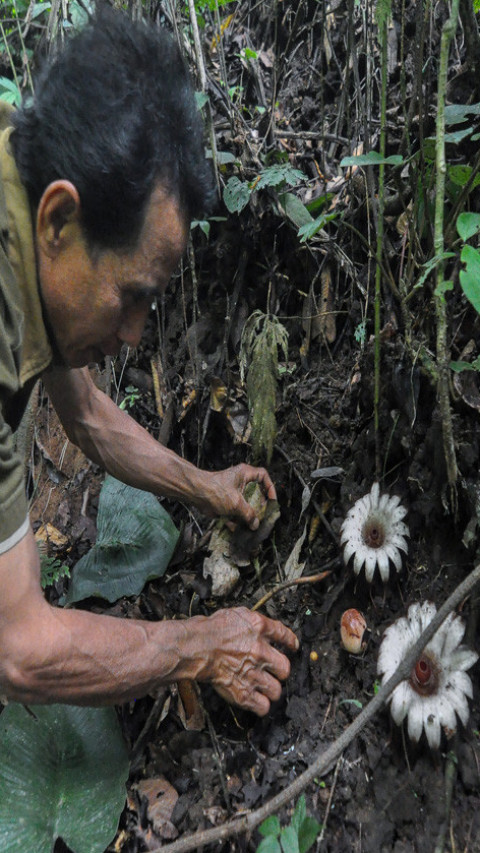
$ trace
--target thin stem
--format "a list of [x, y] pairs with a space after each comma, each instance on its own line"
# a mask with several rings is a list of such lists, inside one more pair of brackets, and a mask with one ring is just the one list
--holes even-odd
[[[457, 469], [449, 395], [449, 366], [450, 356], [447, 344], [447, 316], [445, 291], [449, 284], [445, 280], [445, 260], [440, 260], [437, 267], [437, 282], [434, 294], [437, 330], [436, 339], [436, 353], [438, 369], [437, 393], [442, 422], [443, 442], [447, 473], [447, 481], [450, 488], [450, 498], [452, 509], [456, 512], [456, 496], [455, 487], [457, 476]], [[438, 83], [438, 95], [436, 129], [436, 186], [434, 244], [436, 257], [442, 258], [444, 253], [444, 217], [446, 170], [445, 147], [445, 108], [449, 47], [457, 27], [459, 12], [459, 0], [453, 0], [450, 17], [445, 23], [442, 29]]]

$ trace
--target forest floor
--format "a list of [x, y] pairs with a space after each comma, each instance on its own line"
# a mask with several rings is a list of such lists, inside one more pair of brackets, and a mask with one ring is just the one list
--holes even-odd
[[[221, 60], [214, 49], [209, 56], [217, 147], [241, 160], [240, 176], [251, 181], [258, 170], [257, 141], [264, 133], [309, 178], [301, 199], [308, 201], [329, 193], [329, 210], [339, 216], [334, 228], [309, 245], [303, 244], [279, 209], [274, 189], [256, 193], [243, 213], [212, 222], [208, 241], [196, 228], [197, 294], [187, 265], [150, 321], [141, 347], [127, 362], [114, 365], [120, 400], [126, 398], [133, 415], [158, 437], [160, 428], [152, 378], [152, 360], [160, 366], [170, 406], [161, 437], [178, 452], [205, 468], [219, 469], [249, 458], [250, 446], [238, 425], [246, 422], [247, 404], [238, 369], [240, 334], [246, 318], [257, 309], [276, 315], [289, 333], [288, 360], [281, 361], [276, 416], [278, 431], [269, 470], [277, 489], [281, 515], [270, 537], [227, 595], [215, 596], [202, 572], [212, 525], [181, 506], [165, 503], [182, 532], [181, 547], [163, 579], [149, 583], [139, 598], [122, 601], [107, 611], [128, 618], [179, 618], [228, 606], [251, 606], [283, 579], [286, 563], [296, 545], [304, 576], [330, 570], [327, 579], [274, 593], [262, 611], [292, 627], [302, 641], [281, 698], [263, 720], [228, 706], [211, 690], [204, 688], [189, 698], [167, 689], [118, 711], [133, 757], [128, 802], [112, 852], [141, 853], [196, 830], [214, 826], [265, 803], [310, 765], [316, 754], [337, 739], [374, 694], [378, 682], [377, 657], [383, 631], [414, 602], [434, 601], [438, 608], [476, 563], [475, 541], [479, 523], [480, 382], [474, 370], [453, 381], [451, 402], [458, 469], [458, 513], [450, 512], [444, 460], [441, 418], [423, 352], [435, 352], [435, 324], [431, 285], [420, 287], [408, 302], [413, 343], [406, 344], [405, 315], [386, 276], [382, 283], [381, 377], [379, 423], [382, 490], [399, 496], [408, 510], [409, 550], [401, 572], [370, 584], [343, 565], [339, 544], [340, 525], [354, 501], [368, 492], [377, 477], [373, 406], [374, 343], [373, 338], [374, 216], [363, 170], [346, 179], [338, 163], [364, 141], [359, 116], [371, 85], [373, 112], [378, 113], [378, 74], [368, 66], [380, 60], [367, 44], [367, 24], [357, 8], [350, 22], [344, 3], [336, 2], [327, 16], [318, 9], [276, 22], [259, 8], [223, 32], [231, 84], [242, 88], [232, 127], [215, 77]], [[470, 721], [433, 753], [424, 738], [415, 746], [384, 709], [366, 726], [329, 771], [306, 787], [307, 810], [323, 827], [314, 849], [342, 853], [478, 852], [480, 848], [480, 714], [478, 664], [470, 671], [474, 686]], [[77, 559], [93, 542], [100, 475], [75, 455], [55, 464], [64, 441], [43, 409], [37, 427], [37, 456], [50, 457], [32, 514], [36, 522], [48, 520], [68, 536]], [[400, 57], [400, 14], [395, 3], [390, 57], [388, 154], [400, 151], [404, 126], [401, 90], [401, 65], [407, 70], [407, 103], [415, 83], [416, 5], [405, 3], [405, 55]], [[449, 343], [454, 358], [473, 358], [480, 353], [480, 318], [456, 290], [449, 298]], [[410, 235], [392, 202], [386, 221], [386, 255], [395, 280], [410, 251]], [[341, 646], [339, 629], [342, 612], [354, 606], [364, 614], [369, 629], [361, 655], [349, 655]], [[435, 78], [428, 70], [422, 80], [424, 116], [412, 111], [413, 132], [433, 133]], [[469, 646], [479, 649], [474, 599], [463, 603]], [[261, 836], [233, 838], [214, 849], [255, 850]], [[245, 112], [245, 103], [268, 107], [276, 86], [275, 113], [270, 128], [264, 110]], [[463, 76], [461, 35], [455, 62], [450, 69], [452, 87]], [[438, 49], [441, 20], [432, 19], [428, 33], [432, 52]], [[458, 101], [476, 94], [464, 82], [448, 96]], [[246, 46], [258, 53], [255, 68], [237, 58]], [[273, 41], [286, 66], [274, 80]], [[228, 405], [216, 407], [213, 389], [225, 385]], [[370, 122], [370, 148], [377, 148], [378, 121]], [[293, 803], [278, 815], [285, 826], [291, 816]], [[356, 45], [356, 61], [352, 62], [351, 35]], [[453, 787], [445, 784], [453, 765]], [[62, 467], [59, 484], [51, 474]]]

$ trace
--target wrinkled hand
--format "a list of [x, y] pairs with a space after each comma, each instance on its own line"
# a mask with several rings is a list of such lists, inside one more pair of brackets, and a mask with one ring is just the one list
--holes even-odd
[[225, 610], [220, 610], [205, 620], [204, 628], [206, 632], [204, 639], [208, 646], [208, 661], [198, 676], [198, 681], [208, 681], [225, 700], [262, 716], [268, 713], [271, 702], [280, 698], [282, 688], [280, 682], [285, 680], [290, 672], [290, 663], [287, 656], [271, 645], [277, 643], [292, 651], [297, 651], [299, 644], [296, 635], [280, 622], [242, 607]]
[[259, 520], [254, 510], [243, 497], [244, 488], [250, 481], [259, 483], [264, 492], [267, 499], [276, 499], [276, 493], [274, 485], [267, 471], [263, 468], [259, 468], [244, 464], [239, 465], [217, 472], [203, 472], [205, 479], [205, 485], [201, 494], [196, 495], [195, 504], [206, 515], [225, 516], [243, 521], [253, 530], [258, 528]]

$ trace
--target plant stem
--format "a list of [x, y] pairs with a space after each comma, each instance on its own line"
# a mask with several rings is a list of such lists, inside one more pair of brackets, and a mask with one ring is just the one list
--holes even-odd
[[[450, 355], [447, 345], [447, 316], [445, 294], [445, 260], [440, 260], [437, 267], [436, 287], [434, 294], [437, 330], [436, 337], [436, 354], [438, 369], [437, 393], [442, 423], [443, 442], [448, 486], [450, 490], [450, 500], [452, 508], [456, 513], [456, 489], [457, 469], [449, 395], [449, 367]], [[453, 0], [450, 17], [444, 24], [442, 29], [438, 83], [436, 132], [436, 184], [434, 246], [436, 256], [442, 259], [444, 252], [444, 215], [446, 170], [445, 147], [445, 104], [449, 47], [457, 26], [459, 13], [459, 0]]]
[[[381, 358], [380, 347], [381, 313], [381, 287], [384, 223], [385, 193], [385, 167], [383, 163], [379, 166], [379, 180], [376, 255], [375, 284], [374, 326], [375, 343], [374, 360], [374, 421], [375, 443], [375, 464], [376, 478], [379, 479], [381, 471], [379, 425], [380, 385]], [[380, 127], [380, 154], [384, 159], [386, 151], [386, 105], [387, 99], [388, 65], [387, 49], [388, 43], [388, 18], [387, 9], [383, 8], [379, 21], [379, 36], [381, 47], [381, 104]], [[383, 5], [390, 6], [384, 1]], [[380, 2], [377, 7], [377, 12], [380, 6]]]

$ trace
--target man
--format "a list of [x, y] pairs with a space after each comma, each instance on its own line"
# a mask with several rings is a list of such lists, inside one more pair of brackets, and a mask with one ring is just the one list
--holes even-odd
[[40, 592], [38, 551], [28, 521], [21, 462], [15, 453], [13, 436], [33, 384], [40, 374], [70, 439], [100, 466], [129, 485], [190, 503], [205, 513], [228, 515], [256, 527], [259, 521], [241, 494], [247, 482], [258, 481], [272, 499], [276, 489], [266, 471], [246, 465], [214, 473], [202, 471], [162, 446], [94, 386], [87, 365], [119, 351], [122, 345], [137, 347], [153, 298], [162, 294], [186, 247], [190, 218], [205, 206], [210, 192], [210, 179], [202, 148], [202, 132], [188, 76], [174, 43], [163, 32], [129, 21], [119, 13], [103, 11], [48, 65], [37, 85], [34, 99], [6, 119], [14, 124], [0, 135], [0, 696], [27, 703], [62, 702], [87, 705], [118, 703], [147, 693], [158, 685], [186, 678], [211, 683], [224, 698], [262, 715], [267, 713], [289, 671], [289, 660], [273, 643], [294, 651], [299, 645], [294, 633], [280, 623], [243, 608], [220, 610], [211, 616], [171, 622], [147, 623], [51, 607]]

